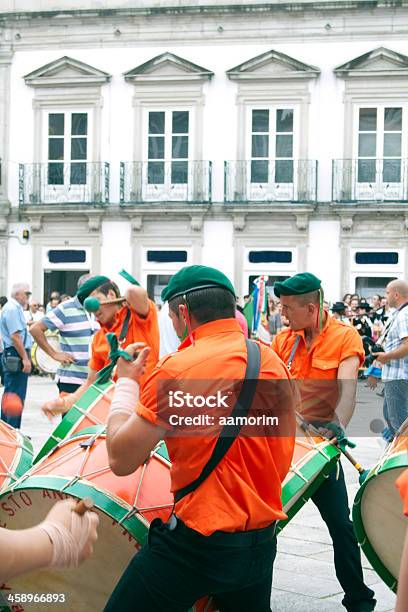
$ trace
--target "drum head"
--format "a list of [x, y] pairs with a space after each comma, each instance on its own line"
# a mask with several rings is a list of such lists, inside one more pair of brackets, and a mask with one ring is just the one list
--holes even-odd
[[[94, 554], [78, 568], [60, 571], [47, 569], [31, 573], [9, 581], [12, 593], [52, 593], [64, 595], [67, 609], [82, 612], [102, 610], [122, 574], [133, 556], [140, 546], [136, 539], [104, 512], [97, 511], [99, 518], [98, 539], [94, 547]], [[1, 520], [7, 522], [7, 526], [13, 529], [23, 529], [36, 524], [42, 520], [57, 500], [70, 496], [48, 489], [32, 489], [28, 488], [3, 497], [0, 501], [1, 513]], [[30, 610], [41, 612], [45, 607], [44, 603], [30, 603]]]
[[[43, 372], [47, 374], [55, 374], [60, 366], [59, 362], [55, 360], [46, 353], [41, 347], [34, 343], [31, 354], [33, 363], [36, 367]], [[59, 336], [56, 334], [47, 335], [47, 339], [48, 343], [52, 346], [54, 350], [59, 351], [61, 350], [59, 339]]]
[[403, 513], [403, 504], [395, 483], [397, 479], [408, 466], [407, 456], [405, 452], [392, 455], [378, 468], [373, 468], [362, 486], [357, 493], [353, 507], [353, 523], [358, 541], [373, 568], [377, 573], [392, 590], [396, 592], [400, 564], [407, 525], [407, 520]]

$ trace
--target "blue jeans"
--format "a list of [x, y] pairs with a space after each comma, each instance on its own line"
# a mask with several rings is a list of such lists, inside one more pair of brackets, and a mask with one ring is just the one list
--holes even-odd
[[[28, 378], [29, 375], [21, 371], [14, 373], [7, 371], [3, 360], [4, 382], [4, 394], [9, 393], [15, 393], [22, 400], [23, 406], [26, 397]], [[21, 424], [22, 412], [19, 414], [7, 414], [3, 407], [3, 403], [2, 401], [1, 414], [2, 420], [16, 428], [20, 428]], [[14, 354], [18, 355], [17, 350]]]
[[396, 380], [384, 381], [385, 402], [384, 403], [384, 416], [386, 420], [388, 428], [393, 436], [408, 417], [408, 380], [401, 379], [403, 380]]

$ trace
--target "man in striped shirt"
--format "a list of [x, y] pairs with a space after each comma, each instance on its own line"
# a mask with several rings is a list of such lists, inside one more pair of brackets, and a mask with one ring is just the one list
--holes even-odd
[[[61, 364], [57, 371], [56, 382], [60, 393], [69, 394], [74, 392], [86, 381], [88, 373], [88, 363], [90, 355], [90, 346], [94, 333], [99, 329], [99, 325], [94, 318], [84, 308], [77, 296], [61, 303], [55, 308], [48, 312], [44, 318], [31, 326], [30, 332], [37, 344], [52, 358]], [[57, 352], [47, 340], [46, 330], [54, 331], [59, 330], [61, 350]], [[78, 284], [78, 288], [91, 276], [87, 274], [80, 277]]]

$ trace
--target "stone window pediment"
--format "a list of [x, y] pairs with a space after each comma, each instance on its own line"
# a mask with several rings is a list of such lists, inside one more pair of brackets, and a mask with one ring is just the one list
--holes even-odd
[[70, 57], [64, 56], [54, 61], [39, 68], [23, 77], [25, 81], [26, 85], [34, 87], [67, 87], [90, 86], [101, 85], [110, 81], [111, 75], [92, 66]]
[[364, 77], [368, 78], [408, 76], [408, 56], [407, 56], [384, 47], [380, 47], [358, 57], [353, 59], [346, 63], [335, 68], [334, 72], [338, 77], [347, 79], [350, 78], [359, 78]]
[[203, 82], [211, 79], [214, 73], [185, 59], [171, 53], [166, 52], [124, 73], [124, 77], [127, 82], [141, 84], [145, 83], [184, 82], [192, 81], [195, 82]]
[[272, 50], [250, 59], [226, 72], [228, 78], [234, 81], [266, 81], [288, 79], [309, 79], [316, 78], [320, 73], [320, 69], [314, 66], [303, 63], [298, 60], [280, 52], [273, 50]]

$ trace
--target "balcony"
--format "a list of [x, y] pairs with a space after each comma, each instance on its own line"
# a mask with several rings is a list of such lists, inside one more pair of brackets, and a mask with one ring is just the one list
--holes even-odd
[[74, 162], [70, 163], [60, 162], [50, 163], [19, 164], [19, 207], [66, 204], [87, 205], [106, 205], [109, 201], [109, 164], [105, 162]]
[[225, 161], [224, 166], [224, 202], [229, 203], [260, 202], [282, 202], [311, 203], [316, 202], [317, 194], [317, 160], [260, 160], [254, 159], [241, 161]]
[[121, 162], [120, 169], [120, 205], [170, 202], [203, 203], [211, 202], [212, 163], [208, 161], [184, 161], [180, 160], [172, 161], [155, 160], [147, 162]]
[[346, 202], [350, 203], [357, 202], [382, 202], [386, 201], [401, 202], [408, 202], [408, 160], [395, 158], [381, 159], [339, 159], [333, 160], [332, 175], [333, 192], [332, 197], [334, 202]]

